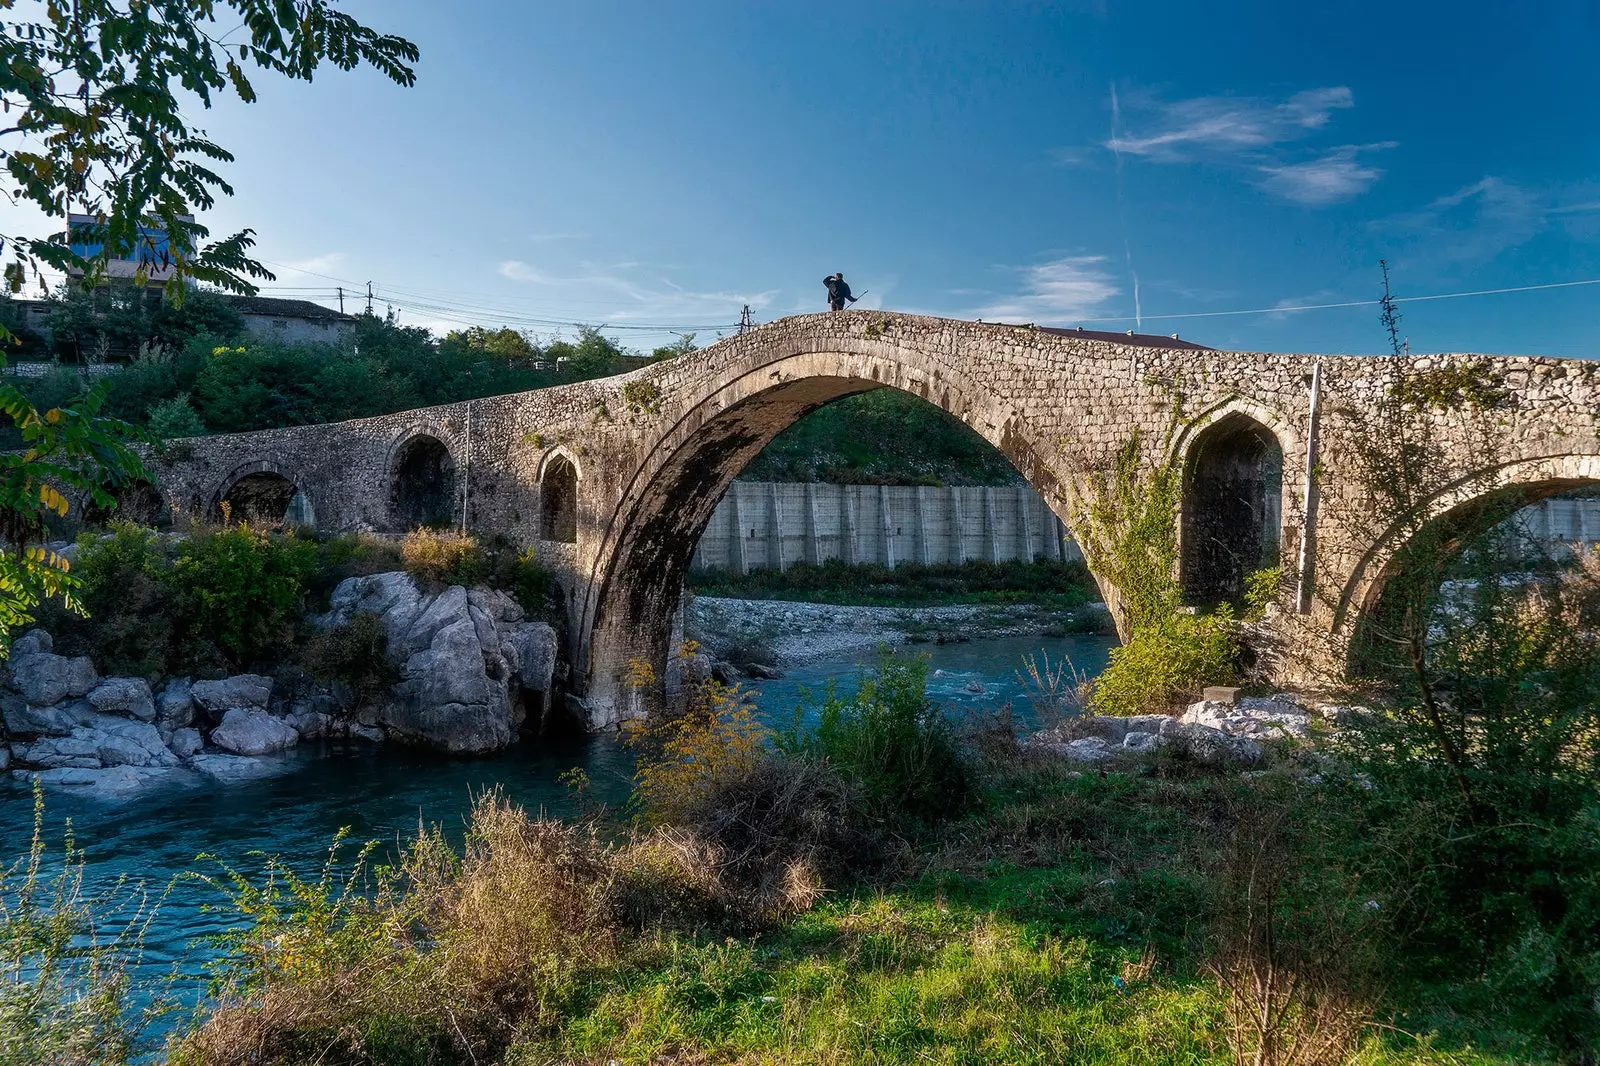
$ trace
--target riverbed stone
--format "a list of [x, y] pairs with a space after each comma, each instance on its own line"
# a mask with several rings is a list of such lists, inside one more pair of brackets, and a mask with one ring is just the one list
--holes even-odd
[[158, 724], [165, 729], [174, 730], [192, 725], [194, 720], [194, 704], [192, 696], [192, 680], [186, 677], [171, 678], [162, 686], [155, 697]]
[[334, 736], [338, 731], [338, 722], [334, 717], [328, 714], [308, 709], [301, 709], [287, 717], [289, 722], [303, 739], [313, 739]]
[[198, 730], [191, 727], [181, 727], [172, 731], [171, 739], [168, 746], [173, 755], [180, 759], [188, 759], [198, 754], [203, 748], [203, 740]]
[[15, 696], [7, 696], [0, 704], [0, 716], [4, 720], [7, 732], [10, 736], [68, 736], [78, 724], [76, 717], [66, 709], [58, 707], [35, 707]]
[[108, 800], [122, 799], [160, 781], [172, 773], [170, 769], [121, 765], [104, 769], [84, 768], [61, 768], [38, 770], [14, 770], [13, 778], [30, 782], [36, 780], [48, 787], [64, 788], [89, 797]]
[[273, 776], [286, 772], [293, 766], [290, 760], [270, 757], [258, 757], [216, 753], [198, 754], [190, 761], [193, 768], [220, 782], [227, 783], [252, 780]]
[[10, 654], [13, 660], [37, 653], [53, 653], [53, 639], [47, 631], [35, 628], [27, 631], [12, 642]]
[[210, 740], [215, 746], [239, 755], [254, 756], [283, 751], [299, 742], [299, 734], [287, 721], [258, 710], [232, 708], [224, 714], [222, 723], [211, 731]]
[[1153, 751], [1162, 745], [1162, 739], [1159, 733], [1131, 730], [1125, 735], [1121, 746], [1130, 752], [1143, 753]]
[[109, 715], [99, 715], [87, 726], [74, 730], [74, 736], [80, 736], [95, 743], [97, 755], [105, 766], [127, 765], [139, 767], [152, 766], [175, 766], [179, 761], [162, 741], [158, 729], [147, 722], [133, 721]]
[[23, 764], [42, 768], [98, 768], [102, 766], [98, 745], [93, 737], [87, 735], [89, 731], [75, 729], [74, 735], [63, 737], [43, 737], [13, 752]]
[[1165, 741], [1197, 761], [1211, 766], [1222, 767], [1253, 764], [1262, 758], [1262, 749], [1259, 743], [1247, 738], [1231, 736], [1222, 729], [1196, 723], [1169, 719], [1159, 734]]
[[95, 685], [97, 677], [93, 663], [86, 657], [69, 658], [49, 652], [39, 651], [11, 659], [12, 684], [31, 705], [43, 707], [53, 705], [70, 696], [84, 697]]
[[360, 740], [371, 743], [382, 743], [388, 738], [384, 730], [376, 726], [371, 726], [352, 721], [347, 723], [346, 732], [349, 739]]
[[102, 680], [87, 696], [89, 703], [99, 712], [105, 714], [121, 714], [146, 722], [155, 721], [157, 711], [148, 682], [141, 678], [125, 677], [109, 677]]
[[273, 682], [271, 678], [254, 674], [239, 674], [217, 681], [199, 681], [192, 684], [190, 694], [194, 705], [207, 712], [215, 719], [224, 717], [227, 712], [235, 710], [265, 710], [270, 700]]

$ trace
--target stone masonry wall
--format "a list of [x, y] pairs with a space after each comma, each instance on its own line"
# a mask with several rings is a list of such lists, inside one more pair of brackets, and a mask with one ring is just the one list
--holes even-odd
[[[664, 662], [680, 585], [699, 537], [730, 481], [767, 441], [807, 412], [839, 396], [885, 385], [918, 394], [960, 418], [1003, 452], [1069, 527], [1090, 467], [1105, 462], [1136, 432], [1146, 457], [1183, 456], [1208, 426], [1226, 417], [1248, 416], [1272, 432], [1283, 450], [1282, 549], [1291, 570], [1298, 556], [1305, 518], [1305, 482], [1310, 376], [1320, 363], [1322, 388], [1313, 574], [1316, 593], [1302, 615], [1289, 588], [1283, 605], [1294, 651], [1284, 665], [1285, 682], [1337, 678], [1353, 624], [1375, 594], [1398, 543], [1397, 530], [1378, 523], [1366, 488], [1352, 474], [1364, 418], [1388, 385], [1391, 359], [1162, 349], [1047, 333], [1031, 328], [856, 311], [786, 319], [626, 376], [343, 423], [182, 441], [152, 466], [176, 516], [204, 516], [239, 478], [261, 470], [280, 473], [305, 492], [320, 528], [394, 530], [393, 472], [400, 445], [423, 433], [447, 446], [455, 467], [458, 521], [529, 544], [539, 543], [539, 474], [555, 453], [566, 456], [579, 471], [577, 542], [539, 544], [566, 589], [576, 679], [597, 728], [638, 710], [640, 696], [622, 684], [631, 659]], [[1598, 367], [1583, 361], [1525, 357], [1487, 359], [1512, 392], [1493, 412], [1438, 412], [1434, 430], [1462, 471], [1429, 506], [1438, 515], [1506, 485], [1526, 485], [1534, 498], [1600, 480]], [[1422, 369], [1482, 358], [1447, 354], [1413, 360]], [[1487, 437], [1496, 443], [1490, 462], [1475, 445]]]

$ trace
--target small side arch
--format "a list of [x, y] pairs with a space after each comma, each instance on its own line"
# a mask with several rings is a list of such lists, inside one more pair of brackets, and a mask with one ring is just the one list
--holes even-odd
[[278, 464], [269, 460], [258, 460], [238, 466], [225, 478], [213, 496], [209, 510], [209, 518], [216, 523], [228, 520], [273, 527], [290, 526], [315, 527], [315, 512], [311, 499]]
[[1415, 531], [1439, 521], [1469, 524], [1475, 514], [1484, 512], [1513, 493], [1522, 506], [1534, 504], [1552, 496], [1583, 489], [1600, 489], [1600, 456], [1569, 454], [1514, 461], [1479, 471], [1445, 488], [1428, 502], [1423, 514], [1405, 522], [1395, 522], [1382, 531], [1360, 558], [1340, 593], [1334, 612], [1333, 633], [1353, 648], [1351, 639], [1368, 616], [1378, 609], [1387, 582], [1394, 576], [1400, 558]]
[[1221, 410], [1188, 435], [1183, 450], [1184, 475], [1180, 522], [1180, 579], [1186, 603], [1200, 607], [1242, 602], [1249, 574], [1278, 562], [1283, 538], [1283, 487], [1284, 447], [1278, 434], [1267, 424], [1241, 409]]
[[147, 481], [138, 481], [107, 490], [113, 501], [109, 507], [98, 504], [91, 493], [85, 493], [79, 504], [79, 514], [83, 523], [90, 526], [104, 526], [114, 520], [131, 522], [143, 526], [162, 528], [172, 525], [172, 510], [157, 485]]
[[393, 532], [404, 532], [421, 527], [450, 525], [457, 513], [458, 497], [455, 459], [447, 443], [427, 427], [414, 427], [399, 438], [390, 450], [386, 467], [389, 479], [389, 524]]
[[541, 462], [538, 475], [540, 510], [539, 536], [541, 540], [565, 543], [575, 543], [577, 539], [577, 490], [581, 474], [577, 460], [564, 448], [557, 447], [545, 455]]

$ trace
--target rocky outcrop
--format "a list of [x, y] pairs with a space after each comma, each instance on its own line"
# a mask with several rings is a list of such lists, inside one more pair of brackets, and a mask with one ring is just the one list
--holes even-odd
[[242, 674], [215, 681], [199, 681], [191, 684], [189, 695], [194, 705], [219, 721], [231, 710], [266, 711], [272, 693], [273, 683], [271, 678], [253, 674]]
[[333, 591], [329, 612], [318, 621], [324, 629], [347, 623], [358, 613], [369, 612], [380, 617], [387, 637], [390, 657], [401, 677], [378, 708], [372, 722], [402, 741], [451, 753], [483, 753], [507, 746], [515, 738], [530, 697], [541, 700], [549, 690], [556, 652], [556, 636], [547, 624], [527, 621], [521, 607], [507, 594], [453, 586], [437, 592], [423, 591], [407, 573], [388, 573], [347, 579]]

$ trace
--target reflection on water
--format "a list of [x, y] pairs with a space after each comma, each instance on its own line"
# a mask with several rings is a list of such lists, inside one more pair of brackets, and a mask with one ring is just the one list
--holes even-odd
[[[275, 778], [229, 785], [195, 784], [116, 803], [95, 802], [52, 793], [47, 797], [47, 839], [58, 846], [68, 818], [84, 853], [86, 886], [92, 893], [125, 876], [142, 881], [154, 895], [173, 885], [150, 931], [140, 980], [158, 982], [180, 965], [182, 991], [192, 1000], [204, 988], [205, 938], [226, 928], [228, 915], [205, 911], [204, 904], [220, 902], [214, 891], [193, 880], [174, 880], [182, 871], [218, 867], [195, 862], [202, 852], [245, 871], [260, 869], [262, 855], [278, 855], [306, 874], [319, 870], [334, 833], [347, 826], [356, 842], [376, 839], [386, 844], [380, 860], [390, 858], [422, 822], [458, 833], [474, 796], [497, 784], [521, 805], [560, 817], [574, 811], [574, 797], [556, 778], [575, 766], [588, 772], [596, 799], [620, 804], [629, 792], [632, 770], [630, 753], [604, 736], [543, 749], [516, 748], [490, 758], [448, 759], [393, 747], [366, 748], [325, 758], [310, 744], [288, 758], [288, 771]], [[910, 649], [930, 656], [929, 696], [954, 708], [992, 708], [1015, 699], [1019, 712], [1026, 709], [1016, 672], [1024, 655], [1046, 650], [1054, 662], [1065, 656], [1091, 675], [1104, 667], [1111, 642], [1107, 637], [1009, 638]], [[819, 697], [831, 678], [847, 691], [877, 654], [866, 653], [835, 661], [813, 663], [757, 687], [761, 710], [775, 721], [788, 724], [806, 688]], [[15, 858], [26, 853], [32, 830], [32, 804], [25, 786], [0, 786], [0, 856]]]

